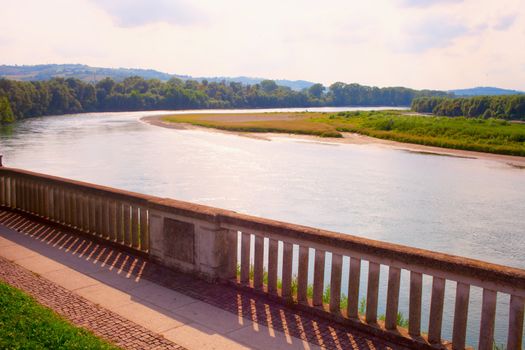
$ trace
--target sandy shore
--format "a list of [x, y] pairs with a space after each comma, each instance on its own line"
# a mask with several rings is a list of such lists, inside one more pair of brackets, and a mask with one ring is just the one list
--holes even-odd
[[166, 116], [150, 116], [141, 118], [141, 121], [153, 125], [171, 129], [184, 130], [190, 129], [199, 130], [203, 130], [209, 132], [216, 132], [265, 140], [269, 141], [274, 138], [284, 137], [323, 143], [362, 144], [370, 144], [393, 149], [406, 150], [404, 151], [433, 155], [446, 156], [475, 159], [483, 159], [500, 162], [519, 169], [525, 169], [525, 157], [513, 156], [471, 151], [445, 148], [398, 142], [394, 141], [375, 138], [354, 133], [342, 133], [344, 138], [324, 138], [316, 136], [291, 134], [271, 133], [264, 133], [234, 132], [196, 126], [188, 124], [174, 123], [165, 122], [161, 119]]

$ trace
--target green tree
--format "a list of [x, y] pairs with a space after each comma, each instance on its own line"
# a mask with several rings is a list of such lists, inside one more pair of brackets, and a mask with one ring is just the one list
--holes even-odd
[[308, 89], [308, 94], [316, 98], [320, 99], [322, 96], [325, 90], [325, 88], [322, 84], [318, 83], [313, 85], [309, 88]]
[[10, 103], [7, 97], [1, 95], [0, 100], [0, 123], [9, 123], [14, 122], [15, 118], [14, 114], [11, 108]]
[[273, 91], [277, 90], [278, 86], [273, 80], [264, 80], [260, 82], [260, 85], [264, 92], [269, 93], [273, 92]]

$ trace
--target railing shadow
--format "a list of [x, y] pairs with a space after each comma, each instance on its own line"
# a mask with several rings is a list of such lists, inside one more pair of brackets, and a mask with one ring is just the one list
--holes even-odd
[[[124, 251], [110, 245], [103, 244], [76, 234], [71, 230], [30, 218], [24, 214], [0, 210], [0, 224], [12, 230], [9, 234], [7, 230], [0, 231], [0, 235], [35, 252], [108, 285], [129, 294], [133, 300], [172, 318], [178, 318], [177, 308], [171, 310], [152, 303], [145, 297], [137, 297], [133, 291], [138, 288], [152, 282], [228, 312], [236, 316], [239, 324], [251, 326], [252, 332], [248, 334], [254, 342], [260, 342], [274, 348], [310, 348], [318, 346], [329, 349], [392, 349], [392, 345], [360, 332], [306, 313], [289, 308], [264, 297], [224, 285], [207, 283], [190, 275], [173, 271], [150, 262], [145, 258]], [[210, 332], [207, 327], [199, 327], [199, 331]], [[226, 338], [230, 335], [222, 333]]]

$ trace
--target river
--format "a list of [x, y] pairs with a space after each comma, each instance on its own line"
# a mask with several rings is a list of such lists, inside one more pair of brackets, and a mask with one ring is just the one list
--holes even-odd
[[[525, 212], [525, 171], [496, 161], [420, 154], [371, 144], [341, 144], [280, 136], [272, 137], [271, 141], [207, 131], [166, 129], [141, 122], [140, 117], [161, 114], [157, 112], [125, 112], [54, 116], [30, 119], [0, 129], [0, 150], [6, 165], [164, 197], [169, 197], [233, 210], [259, 216], [337, 231], [365, 237], [479, 259], [525, 269], [525, 224], [522, 217]], [[507, 309], [498, 306], [497, 339], [505, 339]], [[474, 326], [475, 333], [469, 333], [469, 344], [475, 344], [479, 326]], [[474, 309], [468, 322], [479, 322], [479, 309]], [[475, 307], [479, 291], [473, 290], [471, 305]], [[445, 317], [444, 334], [450, 331]], [[333, 111], [342, 109], [325, 109], [311, 109]], [[430, 288], [428, 278], [424, 288]]]

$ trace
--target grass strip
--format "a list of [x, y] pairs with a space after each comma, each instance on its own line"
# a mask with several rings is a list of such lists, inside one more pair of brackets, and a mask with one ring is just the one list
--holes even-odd
[[242, 132], [272, 132], [311, 135], [326, 137], [343, 137], [342, 132], [352, 132], [377, 138], [409, 143], [448, 148], [520, 156], [525, 156], [525, 124], [514, 123], [499, 119], [490, 119], [455, 117], [442, 117], [415, 115], [411, 115], [404, 111], [387, 110], [389, 111], [362, 111], [331, 113], [309, 112], [287, 113], [254, 113], [230, 114], [198, 114], [184, 114], [164, 117], [163, 121], [174, 123], [183, 123], [224, 130]]
[[39, 304], [31, 297], [19, 290], [0, 281], [0, 349], [119, 349], [119, 348], [97, 337], [86, 329], [76, 327], [49, 309]]

